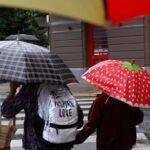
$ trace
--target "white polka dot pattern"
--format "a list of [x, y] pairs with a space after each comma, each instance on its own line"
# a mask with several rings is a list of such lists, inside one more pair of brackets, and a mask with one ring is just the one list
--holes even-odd
[[129, 70], [128, 68], [122, 67], [123, 63], [123, 61], [115, 60], [107, 60], [102, 62], [101, 62], [90, 68], [87, 72], [82, 75], [82, 78], [86, 80], [97, 87], [101, 90], [112, 96], [133, 106], [146, 107], [150, 107], [150, 74], [142, 68], [140, 66], [140, 70], [136, 71], [137, 70]]

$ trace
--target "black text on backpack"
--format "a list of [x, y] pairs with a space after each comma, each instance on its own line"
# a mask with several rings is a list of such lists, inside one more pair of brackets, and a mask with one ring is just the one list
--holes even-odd
[[57, 144], [73, 142], [75, 139], [77, 131], [78, 114], [77, 109], [77, 104], [75, 99], [71, 93], [68, 88], [60, 86], [61, 87], [59, 87], [52, 91], [47, 88], [42, 88], [38, 99], [38, 104], [39, 108], [38, 112], [39, 116], [45, 120], [45, 123], [43, 131], [43, 139], [47, 141], [48, 142]]

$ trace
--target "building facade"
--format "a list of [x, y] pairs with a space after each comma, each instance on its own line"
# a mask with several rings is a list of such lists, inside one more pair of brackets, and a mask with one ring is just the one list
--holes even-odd
[[88, 24], [82, 22], [78, 20], [62, 17], [50, 14], [49, 17], [49, 24], [48, 22], [49, 27], [50, 49], [58, 54], [64, 61], [72, 70], [79, 80], [82, 73], [83, 74], [87, 68], [91, 66], [100, 61], [107, 59], [113, 59], [128, 60], [135, 59], [136, 63], [141, 65], [149, 70], [150, 62], [150, 19], [147, 17], [140, 18], [118, 25], [120, 26], [108, 27], [109, 28], [98, 27]]

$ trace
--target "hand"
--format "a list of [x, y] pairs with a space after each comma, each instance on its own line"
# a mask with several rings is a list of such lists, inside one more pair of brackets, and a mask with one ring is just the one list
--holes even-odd
[[11, 99], [15, 96], [17, 88], [18, 88], [19, 84], [19, 83], [13, 81], [9, 83], [11, 84], [9, 85], [10, 87], [10, 91], [6, 99], [6, 100], [10, 100]]
[[79, 144], [83, 143], [86, 139], [88, 137], [84, 136], [84, 135], [82, 131], [80, 132], [76, 135], [76, 139], [74, 143], [75, 144]]
[[10, 92], [6, 98], [6, 100], [8, 100], [12, 99], [15, 95], [16, 94], [12, 94]]
[[19, 87], [19, 83], [14, 81], [13, 81], [11, 82], [10, 83], [10, 92], [11, 94], [15, 94], [18, 87]]

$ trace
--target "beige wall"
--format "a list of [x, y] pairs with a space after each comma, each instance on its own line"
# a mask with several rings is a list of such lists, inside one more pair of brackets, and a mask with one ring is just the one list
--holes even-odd
[[140, 19], [136, 19], [123, 24], [119, 26], [113, 27], [108, 29], [108, 35], [109, 53], [109, 58], [114, 59], [129, 60], [133, 58], [137, 61], [135, 62], [143, 66], [150, 66], [150, 19], [148, 18], [138, 18]]
[[50, 44], [51, 50], [57, 53], [64, 61], [70, 68], [82, 68], [86, 65], [85, 58], [85, 50], [84, 37], [83, 35], [84, 31], [84, 27], [83, 23], [77, 20], [75, 20], [63, 17], [52, 15], [50, 15], [49, 34], [50, 32]]
[[[150, 67], [150, 20], [147, 16], [146, 18], [141, 18], [132, 20], [121, 25], [120, 26], [110, 27], [107, 30], [108, 39], [109, 57], [111, 59], [115, 59], [126, 60], [135, 59], [137, 63], [143, 66]], [[77, 20], [75, 20], [58, 16], [52, 15], [50, 15], [49, 33], [50, 37], [50, 43], [52, 51], [56, 52], [60, 56], [61, 56], [65, 63], [71, 68], [86, 68], [87, 64], [86, 60], [87, 56], [86, 48], [85, 33], [86, 35], [85, 28], [84, 29], [85, 24]]]

